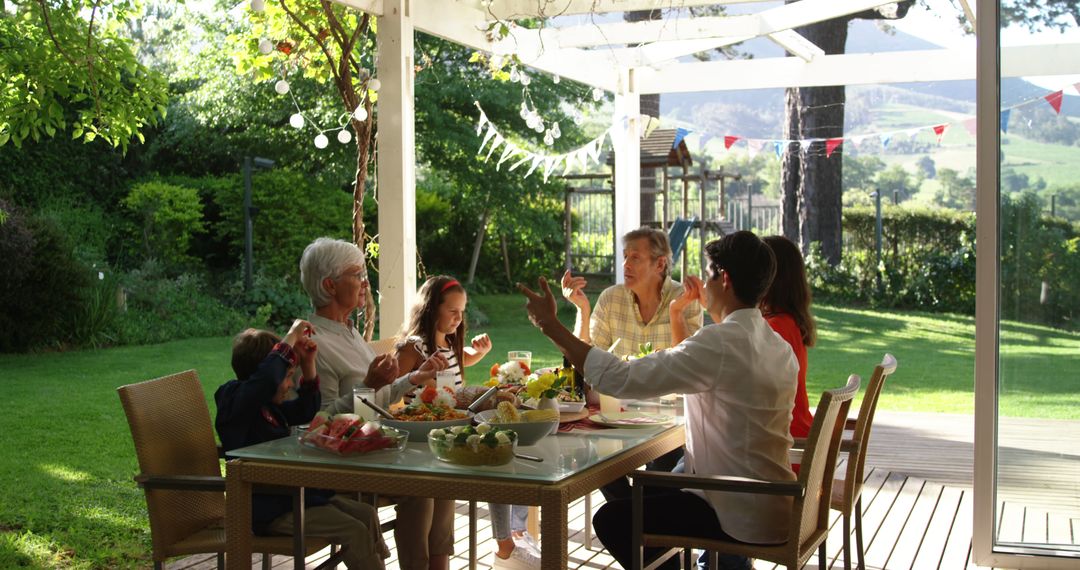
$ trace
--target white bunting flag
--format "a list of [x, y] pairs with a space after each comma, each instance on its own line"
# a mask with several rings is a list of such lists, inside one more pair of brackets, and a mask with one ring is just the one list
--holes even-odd
[[523, 164], [529, 161], [533, 158], [534, 154], [525, 151], [522, 158], [510, 166], [509, 171], [513, 171], [514, 170]]
[[502, 145], [505, 140], [501, 134], [496, 133], [494, 140], [488, 151], [487, 155], [485, 157], [485, 162], [490, 158], [495, 149]]
[[477, 152], [478, 154], [482, 152], [487, 145], [490, 140], [497, 134], [493, 126], [489, 124], [481, 145]]
[[532, 163], [529, 169], [525, 175], [526, 178], [534, 172], [544, 159], [544, 157], [540, 155], [532, 155]]
[[519, 150], [514, 144], [506, 144], [502, 153], [496, 166], [497, 171], [505, 161]]

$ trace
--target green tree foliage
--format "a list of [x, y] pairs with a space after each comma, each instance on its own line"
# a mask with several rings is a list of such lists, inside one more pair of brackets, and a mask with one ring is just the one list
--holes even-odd
[[973, 211], [975, 206], [975, 184], [973, 176], [964, 176], [952, 169], [942, 168], [937, 173], [938, 188], [935, 190], [933, 199], [935, 204], [946, 208]]
[[[511, 172], [506, 164], [496, 169], [498, 151], [487, 161], [476, 153], [480, 142], [475, 127], [479, 114], [474, 102], [479, 102], [497, 128], [519, 146], [553, 154], [582, 144], [591, 138], [579, 129], [567, 113], [569, 108], [582, 106], [588, 92], [584, 87], [564, 81], [556, 85], [550, 77], [533, 73], [528, 91], [531, 103], [549, 124], [557, 120], [564, 135], [550, 148], [526, 127], [519, 113], [524, 90], [520, 84], [509, 82], [506, 68], [488, 68], [488, 61], [467, 49], [431, 36], [418, 36], [417, 51], [422, 67], [416, 78], [417, 159], [440, 174], [426, 187], [448, 204], [451, 217], [447, 226], [439, 226], [421, 218], [418, 204], [418, 236], [428, 234], [441, 238], [420, 252], [426, 265], [465, 275], [477, 231], [488, 233], [477, 274], [498, 283], [506, 282], [501, 249], [501, 236], [506, 235], [512, 280], [521, 280], [552, 272], [561, 264], [562, 238], [562, 186], [553, 176], [547, 183], [538, 171], [524, 178], [524, 166]], [[484, 228], [479, 224], [486, 210], [489, 214]]]
[[893, 165], [887, 169], [880, 171], [876, 177], [876, 184], [878, 188], [891, 198], [894, 192], [898, 192], [899, 201], [903, 202], [913, 197], [921, 185], [922, 180], [912, 175], [905, 168], [899, 165]]
[[179, 266], [191, 261], [188, 251], [193, 235], [205, 231], [202, 216], [202, 205], [196, 190], [159, 181], [153, 180], [135, 184], [123, 202], [124, 206], [133, 213], [137, 221], [137, 231], [141, 239], [143, 253], [146, 259], [158, 259], [168, 265]]
[[27, 139], [35, 141], [69, 131], [72, 138], [91, 142], [98, 138], [126, 151], [131, 138], [143, 140], [142, 130], [158, 121], [165, 110], [166, 84], [161, 75], [148, 69], [137, 61], [130, 42], [119, 35], [119, 29], [127, 19], [138, 15], [138, 4], [133, 0], [114, 0], [106, 3], [83, 0], [12, 0], [10, 13], [0, 14], [0, 147], [10, 142], [19, 148]]

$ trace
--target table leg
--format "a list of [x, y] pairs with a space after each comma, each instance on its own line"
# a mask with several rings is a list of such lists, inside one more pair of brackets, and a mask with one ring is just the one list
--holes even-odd
[[469, 570], [476, 570], [477, 566], [477, 504], [475, 500], [469, 500], [469, 507]]
[[242, 465], [230, 461], [226, 466], [226, 491], [227, 495], [225, 525], [227, 554], [226, 561], [226, 568], [232, 570], [250, 570], [251, 566], [252, 533], [251, 529], [252, 485], [242, 480]]
[[541, 544], [541, 570], [566, 570], [568, 554], [568, 502], [565, 495], [558, 490], [554, 489], [543, 493], [541, 499], [541, 534], [543, 538]]

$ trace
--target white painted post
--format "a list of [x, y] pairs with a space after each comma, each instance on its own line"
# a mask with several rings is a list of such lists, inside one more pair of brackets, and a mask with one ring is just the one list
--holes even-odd
[[622, 283], [624, 279], [622, 265], [623, 256], [622, 252], [621, 237], [630, 231], [640, 226], [640, 105], [639, 96], [634, 83], [635, 69], [620, 70], [618, 90], [615, 96], [612, 137], [612, 142], [615, 154], [614, 197], [616, 207], [614, 233], [615, 237], [615, 283]]
[[414, 95], [413, 90], [414, 64], [413, 25], [411, 15], [411, 0], [383, 0], [383, 14], [378, 20], [377, 49], [377, 76], [382, 84], [378, 94], [378, 144], [379, 252], [380, 338], [387, 338], [395, 334], [407, 317], [416, 289], [415, 155]]

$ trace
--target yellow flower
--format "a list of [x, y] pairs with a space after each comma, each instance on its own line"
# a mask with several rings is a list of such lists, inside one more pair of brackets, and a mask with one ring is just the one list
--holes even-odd
[[526, 393], [532, 398], [539, 398], [543, 396], [544, 388], [539, 385], [539, 383], [534, 381], [527, 384], [525, 388]]
[[484, 386], [489, 387], [497, 386], [499, 385], [499, 381], [497, 377], [491, 377], [488, 381], [484, 383]]

